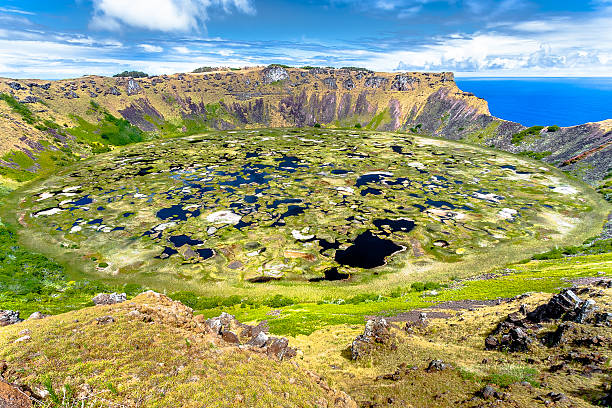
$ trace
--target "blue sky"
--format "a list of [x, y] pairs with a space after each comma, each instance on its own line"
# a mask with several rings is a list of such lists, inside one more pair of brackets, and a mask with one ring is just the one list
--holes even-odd
[[62, 78], [93, 74], [108, 75], [127, 69], [142, 70], [151, 74], [186, 72], [200, 66], [227, 66], [236, 67], [282, 63], [295, 66], [309, 65], [328, 66], [362, 66], [381, 71], [454, 71], [459, 76], [612, 76], [612, 0], [306, 0], [294, 1], [272, 0], [0, 0], [0, 76], [20, 78]]

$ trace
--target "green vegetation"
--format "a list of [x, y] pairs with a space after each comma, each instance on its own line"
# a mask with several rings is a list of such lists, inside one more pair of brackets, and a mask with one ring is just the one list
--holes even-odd
[[513, 135], [512, 136], [511, 143], [515, 145], [519, 145], [522, 141], [523, 142], [526, 137], [531, 136], [538, 136], [540, 133], [543, 128], [544, 130], [544, 126], [532, 126], [517, 133]]
[[582, 245], [561, 247], [539, 254], [533, 256], [532, 259], [537, 260], [560, 259], [567, 256], [582, 255], [589, 255], [602, 254], [612, 252], [612, 239], [597, 239], [593, 238], [588, 240]]
[[553, 153], [549, 151], [540, 152], [530, 151], [524, 151], [519, 153], [518, 154], [518, 155], [532, 158], [533, 159], [540, 160], [551, 155]]
[[113, 75], [113, 77], [125, 77], [140, 78], [144, 78], [149, 77], [149, 75], [141, 71], [123, 71], [123, 72]]
[[499, 369], [485, 378], [485, 381], [499, 386], [505, 388], [509, 387], [510, 385], [525, 382], [529, 382], [532, 386], [539, 387], [539, 383], [534, 379], [538, 374], [537, 370], [531, 367], [513, 365], [509, 365]]
[[6, 167], [0, 167], [0, 175], [7, 178], [21, 183], [29, 181], [35, 178], [36, 176], [35, 174], [28, 171], [22, 170], [17, 170], [12, 168]]
[[422, 123], [421, 125], [420, 123], [410, 128], [409, 129], [410, 132], [416, 134], [418, 134], [422, 127]]
[[137, 127], [132, 125], [126, 120], [121, 118], [117, 118], [105, 110], [100, 108], [97, 103], [91, 101], [92, 113], [100, 116], [97, 124], [93, 124], [78, 116], [72, 116], [78, 125], [76, 127], [65, 130], [75, 137], [93, 146], [100, 145], [122, 146], [128, 144], [142, 142], [145, 138], [145, 134]]
[[8, 153], [2, 156], [2, 160], [15, 163], [20, 166], [21, 170], [26, 170], [34, 166], [35, 162], [27, 155], [21, 151], [13, 151], [15, 152]]
[[547, 131], [548, 132], [555, 132], [561, 129], [558, 125], [551, 125], [553, 126], [548, 126]]
[[269, 68], [273, 68], [275, 67], [289, 69], [287, 68], [291, 68], [291, 66], [286, 65], [282, 64], [278, 64], [274, 63], [276, 64], [271, 64], [266, 67]]
[[[91, 297], [100, 292], [117, 291], [127, 292], [132, 296], [144, 290], [139, 286], [131, 284], [121, 285], [108, 285], [92, 280], [87, 279], [76, 281], [69, 280], [62, 265], [41, 254], [23, 248], [18, 242], [15, 228], [4, 224], [0, 220], [0, 309], [20, 311], [26, 317], [37, 310], [45, 314], [57, 314], [91, 305]], [[3, 188], [0, 192], [0, 204], [9, 191]]]
[[24, 121], [29, 124], [33, 124], [37, 122], [37, 119], [27, 105], [19, 103], [14, 97], [5, 93], [0, 93], [0, 99], [6, 102], [13, 111], [21, 116]]

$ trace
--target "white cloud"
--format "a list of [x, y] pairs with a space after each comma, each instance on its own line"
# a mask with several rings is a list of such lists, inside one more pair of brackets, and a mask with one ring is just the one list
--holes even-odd
[[188, 54], [191, 52], [187, 47], [181, 46], [171, 48], [177, 53], [182, 54]]
[[10, 13], [26, 15], [35, 15], [35, 13], [27, 11], [12, 7], [0, 7], [0, 12]]
[[153, 53], [159, 53], [164, 51], [163, 47], [154, 45], [146, 44], [141, 44], [137, 46], [141, 48], [146, 52]]
[[235, 10], [243, 13], [254, 14], [255, 10], [252, 6], [250, 0], [132, 0], [128, 1], [122, 0], [94, 0], [94, 14], [91, 21], [91, 26], [97, 29], [111, 31], [118, 31], [123, 25], [127, 26], [155, 31], [172, 32], [185, 32], [200, 29], [209, 18], [209, 9], [214, 8], [221, 8], [226, 14]]

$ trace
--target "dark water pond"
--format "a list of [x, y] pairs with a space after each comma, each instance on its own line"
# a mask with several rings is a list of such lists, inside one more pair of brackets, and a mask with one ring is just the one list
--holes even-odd
[[344, 250], [336, 250], [335, 261], [342, 265], [367, 269], [385, 265], [385, 258], [404, 249], [390, 240], [380, 238], [376, 236], [370, 231], [366, 231], [358, 236], [353, 242], [351, 246]]

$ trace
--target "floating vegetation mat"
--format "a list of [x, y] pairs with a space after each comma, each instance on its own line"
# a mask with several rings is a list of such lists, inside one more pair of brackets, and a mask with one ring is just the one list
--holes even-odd
[[131, 146], [80, 163], [22, 192], [21, 221], [59, 251], [84, 260], [84, 269], [113, 275], [162, 274], [182, 279], [266, 282], [272, 280], [308, 281], [314, 285], [323, 280], [356, 280], [365, 276], [397, 270], [412, 262], [459, 262], [465, 257], [484, 255], [501, 243], [523, 244], [554, 239], [571, 232], [583, 214], [592, 210], [593, 202], [582, 188], [542, 164], [510, 155], [447, 141], [390, 133], [313, 129], [280, 130], [276, 129], [220, 132]]

